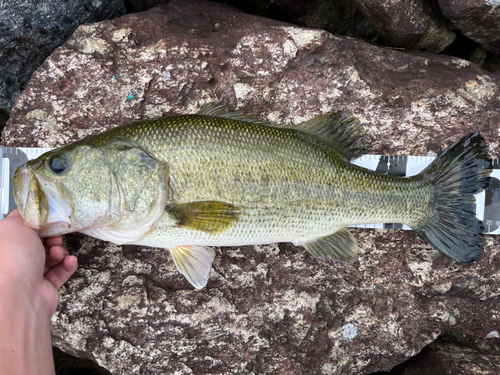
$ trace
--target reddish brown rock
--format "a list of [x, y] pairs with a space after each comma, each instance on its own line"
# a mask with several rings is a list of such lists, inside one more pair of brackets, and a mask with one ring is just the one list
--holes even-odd
[[427, 0], [396, 0], [383, 2], [375, 0], [355, 0], [358, 7], [364, 15], [374, 26], [386, 44], [396, 47], [408, 47], [438, 53], [442, 51], [454, 41], [456, 35], [433, 1]]
[[477, 0], [473, 1], [463, 0], [438, 0], [444, 15], [464, 34], [472, 40], [480, 44], [486, 49], [494, 53], [500, 53], [500, 1], [496, 0]]
[[[207, 288], [197, 291], [179, 274], [166, 250], [108, 244], [82, 235], [67, 236], [67, 248], [79, 257], [80, 267], [63, 292], [59, 309], [53, 319], [54, 343], [64, 351], [91, 358], [115, 374], [171, 374], [365, 374], [388, 369], [419, 352], [445, 329], [483, 337], [499, 327], [500, 261], [498, 236], [485, 236], [485, 250], [480, 260], [468, 268], [440, 255], [411, 232], [352, 230], [360, 245], [359, 263], [350, 265], [314, 259], [305, 251], [290, 244], [216, 249], [216, 259]], [[440, 151], [463, 134], [480, 130], [488, 142], [493, 156], [498, 157], [500, 112], [499, 74], [488, 74], [469, 62], [449, 57], [384, 49], [359, 41], [244, 14], [219, 4], [178, 1], [149, 11], [79, 28], [68, 42], [53, 53], [35, 75], [16, 104], [3, 137], [7, 146], [58, 146], [136, 119], [179, 113], [192, 113], [208, 102], [224, 102], [272, 121], [298, 122], [322, 113], [342, 109], [354, 111], [366, 127], [375, 153], [424, 155]]]

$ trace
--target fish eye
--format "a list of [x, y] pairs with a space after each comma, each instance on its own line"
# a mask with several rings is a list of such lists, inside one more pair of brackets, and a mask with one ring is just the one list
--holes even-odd
[[66, 169], [67, 165], [67, 158], [63, 155], [57, 155], [53, 157], [52, 157], [49, 162], [50, 169], [56, 174], [60, 174], [61, 173]]

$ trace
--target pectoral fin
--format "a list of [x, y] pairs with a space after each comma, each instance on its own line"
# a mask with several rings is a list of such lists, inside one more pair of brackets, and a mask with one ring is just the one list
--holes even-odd
[[196, 289], [201, 289], [205, 287], [208, 281], [210, 270], [214, 259], [215, 253], [213, 249], [203, 246], [180, 246], [170, 250], [177, 268]]
[[228, 203], [213, 201], [201, 201], [175, 205], [167, 206], [166, 211], [172, 214], [177, 221], [176, 225], [179, 227], [201, 231], [213, 234], [220, 233], [228, 229], [233, 226], [240, 216], [240, 209]]
[[354, 263], [357, 259], [357, 252], [358, 246], [356, 240], [346, 228], [342, 228], [331, 235], [317, 239], [313, 241], [302, 244], [310, 254], [319, 259], [333, 259], [339, 261]]

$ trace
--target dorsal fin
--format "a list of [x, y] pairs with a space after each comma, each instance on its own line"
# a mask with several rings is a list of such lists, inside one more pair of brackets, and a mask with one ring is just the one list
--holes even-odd
[[368, 152], [370, 148], [370, 142], [366, 137], [364, 128], [359, 121], [351, 112], [345, 111], [338, 111], [340, 112], [331, 113], [318, 116], [312, 119], [294, 126], [292, 128], [302, 131], [315, 136], [333, 147], [350, 160]]
[[272, 123], [268, 121], [262, 120], [255, 116], [244, 113], [240, 111], [229, 111], [230, 106], [220, 103], [209, 103], [202, 107], [196, 114], [209, 116], [220, 117], [235, 120], [242, 121], [250, 123], [273, 127], [279, 127], [283, 125]]
[[302, 123], [291, 126], [280, 123], [273, 123], [268, 121], [262, 120], [255, 116], [244, 113], [240, 111], [230, 111], [228, 105], [218, 103], [208, 103], [196, 113], [200, 115], [219, 117], [272, 127], [299, 130], [314, 136], [325, 142], [337, 150], [349, 160], [368, 153], [370, 146], [370, 141], [366, 138], [364, 129], [357, 118], [351, 112], [343, 111], [321, 115]]

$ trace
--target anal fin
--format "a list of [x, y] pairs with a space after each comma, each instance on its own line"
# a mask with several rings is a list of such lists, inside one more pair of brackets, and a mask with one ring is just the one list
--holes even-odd
[[209, 247], [201, 246], [179, 246], [170, 250], [177, 268], [196, 289], [201, 289], [205, 287], [208, 281], [210, 269], [214, 260], [215, 254], [214, 250]]
[[330, 259], [353, 263], [357, 260], [357, 253], [358, 247], [356, 239], [352, 235], [346, 228], [342, 228], [331, 235], [317, 239], [313, 241], [301, 244], [313, 256], [319, 259]]

